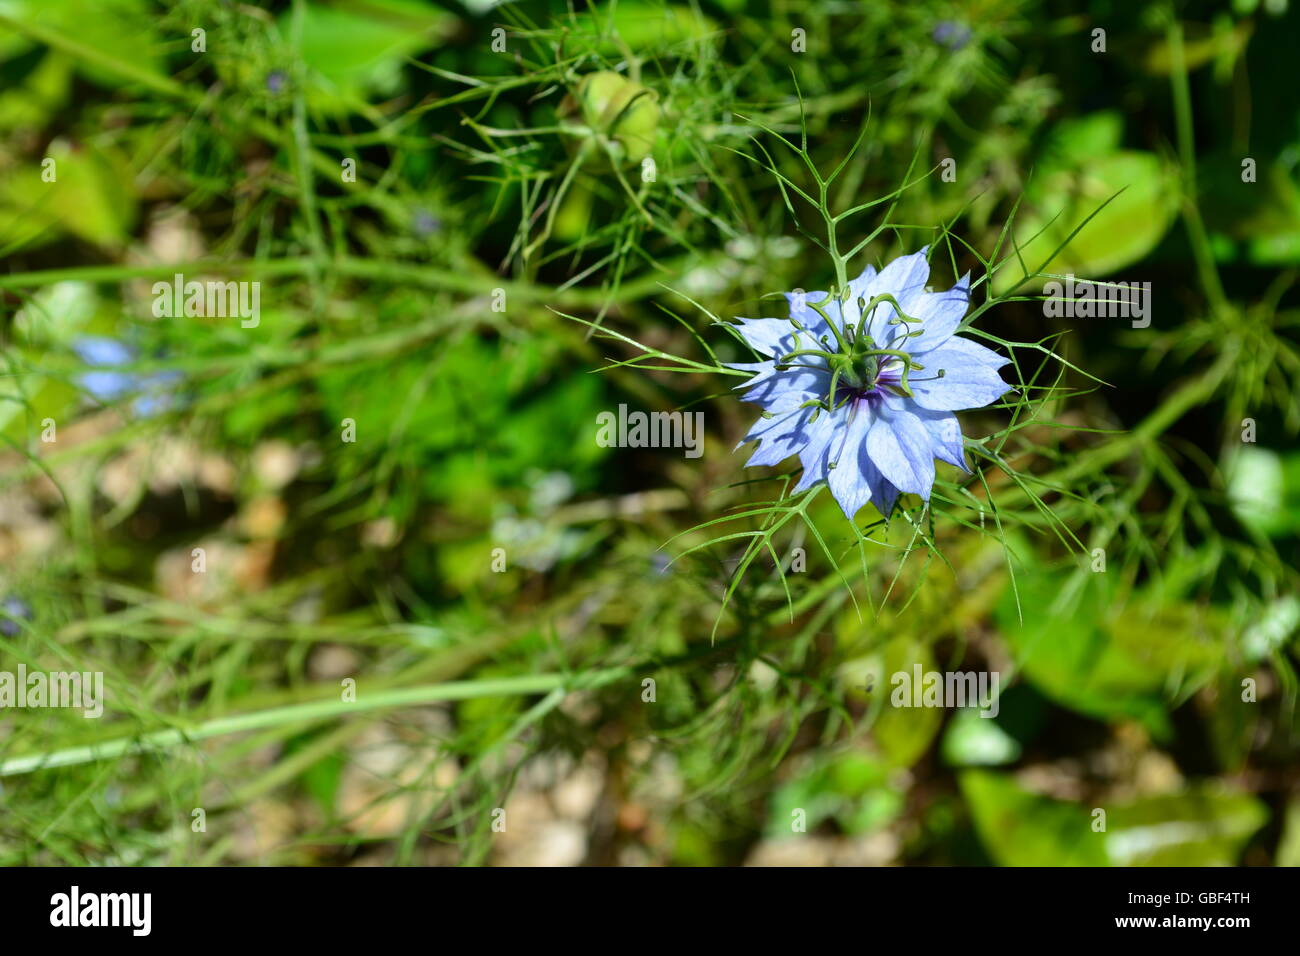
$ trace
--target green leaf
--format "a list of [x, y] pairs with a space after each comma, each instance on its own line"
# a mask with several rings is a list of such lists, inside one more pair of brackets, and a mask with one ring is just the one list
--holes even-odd
[[1201, 698], [1203, 718], [1207, 726], [1211, 743], [1220, 765], [1227, 771], [1236, 772], [1243, 768], [1252, 748], [1259, 716], [1259, 704], [1242, 700], [1242, 676], [1226, 669], [1220, 676], [1211, 702]]
[[1300, 798], [1290, 800], [1287, 806], [1282, 838], [1278, 848], [1275, 864], [1281, 867], [1295, 867], [1300, 866]]
[[985, 848], [998, 864], [1006, 866], [1104, 866], [1108, 863], [1102, 834], [1093, 831], [1091, 813], [1082, 806], [1030, 793], [1021, 788], [1011, 776], [973, 769], [960, 774], [959, 785], [969, 805], [976, 829]]
[[[435, 45], [455, 26], [455, 18], [436, 8], [420, 3], [391, 0], [369, 0], [364, 13], [326, 6], [308, 5], [304, 9], [301, 42], [301, 55], [312, 76], [311, 99], [314, 106], [330, 109], [363, 100], [368, 93], [375, 92], [388, 95], [398, 88], [403, 60]], [[291, 36], [292, 12], [286, 12], [281, 19], [280, 28], [285, 36]]]
[[996, 719], [983, 717], [977, 709], [964, 708], [959, 710], [946, 731], [942, 747], [943, 758], [950, 766], [990, 766], [1011, 763], [1020, 757], [1021, 745], [1000, 727]]
[[1135, 660], [1112, 642], [1103, 627], [1103, 614], [1111, 600], [1109, 581], [1105, 574], [1087, 574], [1077, 591], [1068, 590], [1069, 573], [1029, 572], [1018, 579], [1024, 621], [1018, 620], [1014, 596], [1008, 586], [995, 612], [995, 618], [1025, 675], [1044, 695], [1080, 713], [1100, 719], [1137, 719], [1161, 736], [1169, 727], [1160, 693], [1167, 675]]
[[[1046, 271], [1057, 274], [1072, 274], [1091, 279], [1103, 277], [1146, 257], [1165, 235], [1177, 211], [1177, 181], [1155, 153], [1118, 149], [1120, 125], [1115, 114], [1102, 113], [1058, 127], [1045, 150], [1045, 159], [1035, 170], [1025, 192], [1024, 209], [1015, 231], [1027, 269], [1037, 269], [1083, 222], [1087, 223], [1048, 265]], [[999, 295], [1020, 281], [1019, 267], [1000, 270], [993, 285]]]
[[1256, 161], [1255, 181], [1243, 182], [1242, 154], [1221, 150], [1198, 161], [1199, 201], [1206, 224], [1215, 238], [1216, 255], [1222, 261], [1235, 262], [1241, 260], [1260, 266], [1284, 266], [1300, 262], [1300, 194], [1289, 167], [1265, 155], [1249, 156]]
[[1300, 599], [1289, 593], [1269, 603], [1260, 617], [1251, 623], [1243, 635], [1242, 648], [1248, 659], [1254, 662], [1262, 661], [1275, 651], [1285, 646], [1300, 626]]
[[[71, 38], [78, 44], [98, 50], [133, 67], [162, 77], [161, 59], [162, 45], [157, 26], [160, 17], [147, 0], [15, 0], [4, 6], [4, 13], [18, 22], [57, 32]], [[75, 58], [76, 68], [93, 81], [109, 89], [117, 89], [122, 83], [122, 75], [86, 58]]]
[[[299, 776], [302, 786], [311, 798], [315, 800], [327, 817], [333, 816], [345, 762], [344, 755], [338, 752], [329, 754], [309, 765]], [[318, 738], [318, 734], [306, 734], [292, 739], [285, 744], [284, 754], [286, 758], [308, 747]]]
[[621, 2], [595, 14], [582, 14], [574, 18], [579, 32], [599, 36], [607, 40], [599, 47], [604, 53], [621, 54], [624, 48], [645, 49], [705, 38], [718, 29], [717, 24], [691, 6], [638, 2]]
[[881, 670], [885, 678], [877, 683], [881, 710], [872, 727], [872, 737], [889, 763], [898, 767], [907, 767], [919, 760], [931, 744], [941, 725], [944, 713], [943, 708], [927, 707], [893, 707], [889, 699], [891, 692], [889, 676], [901, 672], [912, 674], [916, 664], [920, 663], [923, 673], [934, 670], [934, 659], [928, 647], [918, 639], [905, 635], [895, 638], [885, 645]]
[[1109, 810], [1105, 838], [1107, 852], [1116, 866], [1234, 866], [1246, 842], [1268, 819], [1267, 807], [1258, 798], [1206, 786], [1191, 788], [1179, 794], [1143, 798]]
[[[985, 771], [967, 771], [959, 778], [982, 843], [999, 864], [1013, 866], [1149, 866], [1226, 866], [1235, 864], [1245, 843], [1268, 819], [1267, 807], [1254, 796], [1233, 793], [1214, 786], [1195, 786], [1176, 794], [1144, 797], [1113, 806], [1092, 807], [1033, 794], [1023, 789], [1011, 776]], [[1098, 809], [1106, 812], [1104, 831], [1093, 831]]]
[[63, 139], [53, 141], [46, 151], [46, 158], [54, 160], [55, 181], [43, 181], [41, 165], [29, 165], [4, 178], [0, 185], [0, 244], [25, 244], [35, 240], [50, 241], [64, 232], [103, 246], [117, 246], [125, 242], [136, 216], [136, 197], [129, 184], [133, 182], [133, 175], [120, 159], [87, 143], [74, 144]]
[[1261, 533], [1276, 537], [1288, 534], [1300, 527], [1297, 517], [1300, 513], [1300, 489], [1287, 481], [1287, 470], [1295, 472], [1300, 463], [1300, 455], [1288, 455], [1289, 470], [1280, 455], [1270, 449], [1252, 444], [1245, 444], [1228, 458], [1225, 468], [1229, 502], [1233, 511], [1242, 523]]
[[832, 819], [848, 834], [868, 833], [896, 818], [903, 808], [903, 795], [888, 785], [888, 766], [861, 753], [846, 753], [823, 759], [812, 764], [802, 773], [780, 787], [774, 794], [770, 805], [766, 830], [769, 837], [789, 836], [796, 810], [803, 810], [805, 823], [810, 831], [824, 821]]

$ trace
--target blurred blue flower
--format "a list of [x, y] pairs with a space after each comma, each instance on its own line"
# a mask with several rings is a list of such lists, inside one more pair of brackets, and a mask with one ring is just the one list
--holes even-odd
[[442, 227], [441, 221], [426, 209], [418, 209], [413, 217], [412, 228], [416, 236], [422, 239], [427, 238], [440, 231]]
[[959, 50], [966, 46], [972, 35], [970, 28], [964, 24], [957, 22], [944, 20], [938, 23], [932, 32], [932, 40], [953, 50]]
[[0, 604], [0, 635], [8, 637], [18, 636], [22, 627], [16, 622], [33, 620], [33, 612], [31, 606], [21, 598], [15, 595], [8, 595]]
[[840, 297], [821, 292], [787, 293], [791, 319], [740, 319], [739, 334], [768, 361], [730, 365], [754, 374], [743, 386], [743, 399], [764, 408], [763, 416], [740, 442], [760, 441], [747, 466], [772, 465], [798, 454], [804, 469], [796, 494], [824, 480], [849, 520], [869, 500], [887, 517], [900, 493], [915, 493], [928, 500], [935, 477], [935, 457], [967, 470], [960, 427], [953, 411], [986, 406], [1010, 390], [997, 371], [1009, 361], [988, 348], [954, 334], [966, 313], [970, 295], [969, 273], [946, 292], [926, 292], [929, 269], [925, 250], [897, 258], [878, 273], [870, 265]]
[[[85, 337], [73, 342], [72, 347], [84, 363], [90, 366], [118, 366], [128, 364], [135, 358], [132, 351], [119, 341], [107, 338]], [[78, 381], [82, 388], [101, 402], [110, 402], [131, 391], [134, 380], [132, 376], [117, 371], [89, 371], [78, 376]]]
[[671, 570], [671, 559], [663, 551], [657, 550], [650, 557], [651, 566], [655, 574], [661, 576], [668, 574]]
[[117, 370], [119, 366], [128, 366], [137, 359], [135, 350], [127, 344], [113, 338], [86, 336], [73, 341], [72, 348], [85, 364], [94, 368], [77, 376], [78, 385], [100, 402], [109, 403], [131, 393], [140, 393], [132, 405], [136, 413], [146, 418], [166, 409], [171, 403], [171, 396], [165, 389], [182, 378], [179, 372], [165, 371], [143, 374]]

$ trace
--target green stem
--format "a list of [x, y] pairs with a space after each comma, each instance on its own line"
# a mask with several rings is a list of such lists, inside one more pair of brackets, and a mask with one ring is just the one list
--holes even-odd
[[[381, 280], [447, 290], [487, 295], [495, 288], [504, 289], [509, 300], [547, 303], [555, 305], [598, 305], [610, 298], [607, 290], [572, 287], [564, 290], [527, 283], [507, 281], [495, 275], [442, 270], [417, 264], [351, 257], [323, 258], [302, 256], [268, 260], [198, 261], [131, 266], [89, 266], [44, 270], [0, 275], [0, 289], [38, 288], [67, 281], [116, 282], [139, 278], [169, 279], [174, 275], [251, 275], [265, 277], [309, 274], [316, 270], [344, 277]], [[626, 283], [618, 290], [630, 300], [659, 290], [660, 278], [656, 275]]]
[[629, 667], [619, 667], [583, 675], [561, 674], [542, 674], [492, 680], [450, 682], [382, 691], [368, 695], [362, 692], [356, 701], [329, 700], [304, 703], [214, 718], [190, 727], [172, 727], [143, 734], [119, 737], [88, 745], [50, 752], [13, 757], [0, 762], [0, 777], [141, 753], [163, 751], [210, 738], [295, 723], [312, 723], [371, 711], [457, 700], [496, 696], [530, 695], [558, 690], [590, 689], [630, 676], [634, 671]]
[[1184, 51], [1182, 25], [1173, 11], [1169, 9], [1166, 33], [1170, 54], [1170, 76], [1173, 96], [1180, 168], [1183, 180], [1182, 211], [1201, 282], [1217, 314], [1222, 315], [1228, 310], [1227, 299], [1214, 263], [1214, 255], [1198, 206], [1196, 167], [1191, 100]]

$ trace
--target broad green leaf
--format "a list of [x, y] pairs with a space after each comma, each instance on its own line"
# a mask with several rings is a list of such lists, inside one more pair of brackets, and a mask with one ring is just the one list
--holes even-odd
[[1208, 729], [1211, 743], [1222, 767], [1226, 770], [1234, 772], [1241, 770], [1252, 748], [1259, 716], [1259, 705], [1252, 701], [1243, 701], [1242, 676], [1227, 669], [1220, 676], [1212, 692], [1212, 699], [1207, 701], [1205, 694], [1199, 699]]
[[1105, 843], [1108, 854], [1116, 866], [1230, 866], [1238, 863], [1241, 850], [1249, 839], [1268, 819], [1267, 807], [1255, 797], [1206, 786], [1190, 788], [1179, 794], [1143, 798], [1108, 809]]
[[53, 113], [65, 104], [71, 90], [73, 63], [71, 58], [56, 52], [48, 52], [20, 84], [16, 84], [0, 93], [0, 130], [44, 127]]
[[[1242, 20], [1231, 26], [1229, 21], [1216, 22], [1213, 26], [1186, 22], [1183, 26], [1184, 33], [1182, 57], [1185, 70], [1191, 71], [1215, 59], [1233, 60], [1244, 51], [1255, 26], [1252, 20]], [[1174, 60], [1172, 51], [1166, 39], [1162, 38], [1148, 48], [1142, 65], [1149, 72], [1160, 75], [1167, 75], [1172, 72]]]
[[[158, 14], [153, 4], [145, 0], [13, 0], [3, 6], [4, 14], [21, 23], [34, 25], [63, 35], [81, 46], [92, 48], [135, 69], [162, 76], [162, 41], [158, 29]], [[122, 74], [89, 58], [77, 58], [73, 61], [78, 70], [93, 81], [109, 89], [118, 89], [125, 82]]]
[[942, 747], [943, 757], [948, 764], [954, 766], [991, 766], [1012, 763], [1020, 756], [1021, 750], [1020, 744], [999, 726], [996, 718], [983, 717], [978, 709], [964, 708], [958, 711], [946, 730]]
[[1294, 867], [1300, 866], [1300, 798], [1291, 799], [1287, 805], [1282, 838], [1276, 855], [1275, 866]]
[[1284, 647], [1300, 626], [1300, 599], [1289, 593], [1269, 603], [1261, 616], [1250, 624], [1243, 635], [1242, 648], [1248, 659], [1253, 662], [1261, 661], [1280, 648]]
[[1172, 691], [1175, 683], [1185, 693], [1208, 682], [1222, 665], [1230, 630], [1226, 614], [1215, 606], [1186, 603], [1163, 603], [1143, 593], [1138, 593], [1121, 609], [1106, 616], [1105, 629], [1114, 650], [1158, 678], [1166, 688]]
[[881, 679], [875, 681], [880, 710], [872, 726], [872, 737], [890, 764], [901, 767], [911, 766], [925, 753], [938, 731], [945, 713], [942, 708], [919, 706], [894, 706], [890, 699], [894, 689], [891, 683], [893, 676], [900, 673], [913, 674], [915, 665], [920, 664], [923, 674], [935, 669], [933, 657], [928, 647], [918, 639], [907, 635], [899, 635], [884, 646], [881, 664]]
[[[310, 86], [313, 106], [330, 107], [363, 101], [369, 92], [388, 96], [398, 88], [403, 60], [439, 43], [456, 24], [455, 18], [432, 6], [407, 0], [370, 0], [364, 12], [319, 5], [308, 5], [305, 10], [301, 38], [301, 56], [312, 78]], [[292, 11], [281, 16], [280, 28], [284, 36], [291, 36]]]
[[1063, 573], [1031, 572], [1018, 579], [1024, 621], [1018, 619], [1013, 595], [1008, 587], [995, 613], [995, 618], [1025, 677], [1046, 696], [1082, 714], [1105, 720], [1138, 719], [1159, 735], [1168, 729], [1160, 692], [1168, 676], [1134, 659], [1113, 641], [1104, 629], [1104, 617], [1112, 598], [1107, 575], [1088, 573], [1077, 593], [1066, 588], [1071, 576]]
[[[999, 864], [1014, 866], [1088, 865], [1144, 866], [1224, 866], [1236, 864], [1244, 844], [1268, 819], [1267, 807], [1254, 796], [1233, 793], [1213, 786], [1192, 786], [1180, 793], [1139, 798], [1114, 805], [1093, 807], [1026, 792], [1011, 776], [985, 771], [967, 771], [960, 776], [960, 786], [969, 804], [982, 843]], [[1104, 831], [1093, 828], [1103, 819], [1095, 811], [1104, 810]]]
[[74, 144], [60, 138], [49, 145], [45, 157], [53, 160], [54, 181], [43, 181], [41, 165], [24, 166], [0, 182], [0, 243], [7, 245], [30, 242], [43, 232], [48, 240], [66, 232], [97, 244], [115, 247], [125, 242], [136, 216], [136, 197], [129, 185], [133, 180], [129, 169], [117, 158], [87, 143]]
[[[1244, 157], [1234, 152], [1221, 150], [1204, 157], [1198, 164], [1199, 203], [1206, 225], [1212, 231], [1216, 256], [1221, 261], [1242, 261], [1261, 266], [1283, 266], [1300, 262], [1300, 193], [1290, 168], [1266, 155]], [[1246, 182], [1243, 164], [1248, 159], [1254, 163], [1253, 179]]]
[[959, 775], [959, 785], [968, 803], [980, 840], [996, 863], [1006, 866], [1106, 866], [1107, 859], [1103, 834], [1094, 831], [1090, 810], [1079, 805], [1033, 794], [1025, 790], [1010, 776], [986, 771], [971, 770]]
[[621, 53], [622, 49], [618, 41], [634, 50], [703, 39], [719, 29], [714, 21], [690, 6], [684, 5], [638, 2], [622, 2], [609, 8], [602, 7], [597, 14], [581, 14], [576, 19], [579, 31], [608, 38], [602, 49], [611, 53]]
[[1243, 446], [1228, 461], [1226, 471], [1229, 501], [1233, 510], [1241, 521], [1249, 526], [1266, 533], [1277, 530], [1285, 525], [1282, 507], [1283, 487], [1283, 471], [1280, 456], [1269, 449], [1248, 444]]
[[888, 768], [877, 759], [858, 753], [846, 753], [817, 761], [776, 791], [770, 803], [766, 831], [770, 837], [788, 836], [797, 810], [803, 811], [804, 822], [809, 830], [832, 818], [845, 832], [853, 834], [869, 832], [889, 822], [902, 811], [903, 795], [888, 784]]
[[[1176, 212], [1177, 181], [1155, 153], [1118, 149], [1118, 130], [1114, 114], [1101, 114], [1070, 123], [1055, 131], [1043, 162], [1037, 167], [1025, 192], [1025, 206], [1015, 230], [1026, 267], [1034, 270], [1082, 225], [1068, 244], [1047, 266], [1048, 272], [1097, 280], [1144, 258], [1164, 236]], [[1021, 274], [1019, 267], [1003, 269], [994, 281], [996, 293], [1015, 285]]]

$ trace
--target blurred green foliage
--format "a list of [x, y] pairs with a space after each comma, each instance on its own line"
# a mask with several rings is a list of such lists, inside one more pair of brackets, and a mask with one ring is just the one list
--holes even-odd
[[[763, 861], [1034, 865], [1296, 865], [1300, 860], [1295, 667], [1300, 547], [1300, 292], [1300, 113], [1291, 66], [1300, 13], [1291, 3], [745, 3], [491, 4], [382, 0], [282, 2], [11, 0], [0, 5], [0, 438], [0, 588], [33, 610], [1, 618], [0, 665], [103, 670], [111, 697], [102, 722], [59, 710], [0, 714], [0, 861], [11, 863], [521, 863], [563, 823], [583, 834], [570, 862], [716, 865]], [[784, 183], [813, 188], [799, 152], [823, 172], [847, 159], [826, 201], [837, 210], [891, 197], [854, 218], [861, 267], [934, 242], [936, 276], [971, 269], [1000, 300], [977, 324], [1015, 358], [1024, 405], [962, 414], [981, 452], [972, 480], [946, 468], [933, 506], [853, 529], [824, 495], [772, 536], [773, 548], [737, 575], [745, 542], [711, 537], [761, 526], [745, 513], [779, 497], [790, 466], [748, 472], [732, 449], [751, 416], [722, 376], [638, 370], [623, 336], [699, 363], [752, 358], [708, 318], [781, 314], [772, 293], [834, 282], [816, 212]], [[1066, 274], [1153, 285], [1153, 324], [1046, 317], [1039, 296], [1045, 279]], [[597, 445], [596, 414], [619, 407], [706, 412], [705, 456]], [[636, 127], [656, 165], [587, 162], [581, 142], [611, 147], [621, 128], [601, 111], [566, 109], [603, 70], [620, 74], [660, 110]], [[155, 319], [149, 287], [174, 275], [261, 283], [262, 321], [253, 329], [226, 315]], [[1003, 679], [1000, 715], [889, 705], [889, 674], [995, 670]], [[124, 394], [97, 398], [76, 344], [90, 335], [128, 344]], [[286, 709], [336, 699], [347, 677], [363, 699], [400, 701], [348, 716]], [[194, 740], [135, 754], [131, 740], [179, 726]], [[464, 694], [413, 707], [400, 694], [451, 683]], [[167, 402], [144, 413], [135, 396], [164, 372]], [[218, 734], [222, 719], [262, 713], [257, 730]], [[505, 807], [514, 837], [492, 831], [491, 811]], [[191, 831], [191, 808], [208, 809], [208, 831]]]

